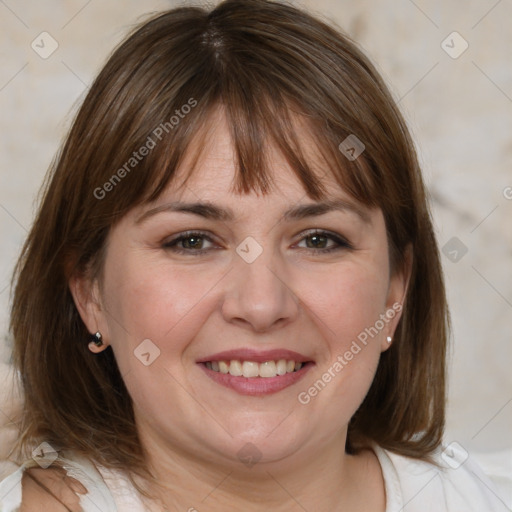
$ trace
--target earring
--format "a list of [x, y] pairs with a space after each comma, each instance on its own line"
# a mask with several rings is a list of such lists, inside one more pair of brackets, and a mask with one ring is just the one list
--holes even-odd
[[388, 343], [391, 343], [392, 339], [393, 338], [389, 336], [388, 335], [386, 339]]
[[94, 334], [91, 335], [91, 340], [89, 344], [89, 348], [91, 344], [93, 344], [97, 347], [101, 347], [103, 345], [102, 336], [100, 332], [99, 331]]

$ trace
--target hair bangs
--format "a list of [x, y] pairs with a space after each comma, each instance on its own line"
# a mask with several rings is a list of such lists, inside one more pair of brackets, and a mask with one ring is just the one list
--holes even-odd
[[[274, 182], [271, 171], [270, 148], [273, 147], [279, 151], [304, 188], [306, 194], [312, 199], [317, 200], [335, 192], [327, 188], [324, 179], [329, 175], [333, 177], [343, 191], [360, 203], [370, 207], [378, 206], [378, 194], [371, 168], [363, 158], [350, 162], [338, 148], [340, 137], [318, 116], [314, 116], [308, 112], [307, 107], [290, 98], [285, 98], [280, 90], [266, 90], [262, 87], [265, 77], [245, 82], [239, 80], [226, 80], [218, 90], [210, 90], [199, 100], [194, 112], [161, 141], [161, 151], [156, 151], [146, 163], [144, 171], [148, 174], [145, 186], [137, 187], [145, 202], [155, 201], [174, 181], [181, 164], [190, 156], [190, 163], [184, 171], [184, 179], [179, 186], [184, 186], [197, 169], [207, 146], [206, 142], [216, 129], [211, 120], [220, 109], [225, 116], [231, 133], [236, 171], [233, 188], [236, 193], [245, 194], [254, 191], [264, 194], [269, 192]], [[187, 84], [186, 91], [194, 90], [194, 84]]]

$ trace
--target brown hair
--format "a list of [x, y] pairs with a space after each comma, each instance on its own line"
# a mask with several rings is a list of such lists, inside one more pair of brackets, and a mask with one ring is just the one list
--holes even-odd
[[[296, 130], [298, 119], [305, 125], [340, 185], [359, 202], [382, 209], [390, 242], [393, 272], [402, 270], [407, 247], [413, 247], [412, 273], [403, 312], [391, 348], [383, 353], [371, 390], [350, 423], [346, 450], [353, 453], [372, 442], [399, 454], [426, 459], [441, 442], [445, 416], [445, 357], [448, 327], [448, 317], [442, 273], [424, 187], [414, 147], [401, 114], [373, 65], [349, 38], [322, 21], [287, 4], [262, 0], [226, 0], [210, 11], [195, 7], [183, 7], [164, 12], [141, 25], [116, 49], [92, 85], [47, 178], [40, 209], [17, 266], [11, 325], [14, 338], [14, 362], [21, 376], [25, 399], [19, 446], [20, 452], [36, 440], [47, 440], [52, 446], [77, 451], [105, 466], [145, 472], [144, 455], [137, 436], [131, 401], [110, 347], [97, 356], [87, 349], [89, 334], [78, 313], [67, 284], [72, 273], [101, 270], [102, 254], [111, 227], [133, 206], [157, 198], [172, 179], [188, 147], [217, 105], [225, 109], [236, 153], [238, 191], [269, 190], [270, 181], [265, 156], [265, 144], [271, 141], [280, 149], [312, 199], [319, 199], [325, 191], [302, 153]], [[337, 146], [352, 134], [366, 145], [360, 158], [349, 160]], [[143, 158], [131, 160], [142, 145], [149, 149]]]

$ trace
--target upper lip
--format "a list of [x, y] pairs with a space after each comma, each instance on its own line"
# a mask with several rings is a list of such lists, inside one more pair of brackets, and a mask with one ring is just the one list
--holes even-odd
[[251, 361], [261, 363], [268, 361], [276, 361], [281, 359], [290, 360], [297, 362], [307, 362], [312, 361], [312, 359], [297, 352], [285, 349], [276, 349], [263, 351], [247, 348], [240, 349], [236, 349], [219, 352], [197, 360], [197, 363], [202, 363], [214, 361], [228, 361], [232, 360]]

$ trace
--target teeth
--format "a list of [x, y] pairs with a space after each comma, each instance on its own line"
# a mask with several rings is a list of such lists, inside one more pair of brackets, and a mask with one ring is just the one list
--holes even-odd
[[242, 376], [248, 378], [260, 377], [265, 378], [275, 377], [279, 375], [283, 375], [302, 369], [303, 363], [290, 360], [281, 359], [276, 361], [267, 361], [262, 363], [258, 363], [253, 361], [238, 361], [240, 360], [206, 362], [206, 367], [214, 371], [235, 376]]
[[261, 363], [259, 366], [259, 374], [257, 374], [261, 377], [273, 377], [277, 375], [277, 366], [275, 362], [273, 361], [269, 361], [267, 362]]
[[[228, 364], [224, 361], [219, 361], [219, 369], [221, 373], [225, 374], [229, 373], [229, 368]], [[213, 370], [213, 365], [212, 368]]]
[[242, 364], [242, 372], [243, 376], [247, 378], [252, 377], [258, 377], [259, 373], [259, 366], [257, 362], [244, 361]]
[[233, 376], [241, 376], [243, 375], [243, 371], [241, 362], [237, 360], [234, 360], [230, 361], [229, 369], [229, 373]]
[[[279, 359], [276, 366], [276, 371], [277, 375], [283, 375], [287, 373], [287, 364], [286, 360], [282, 359]], [[295, 366], [293, 361], [290, 362], [294, 364], [292, 365]]]

